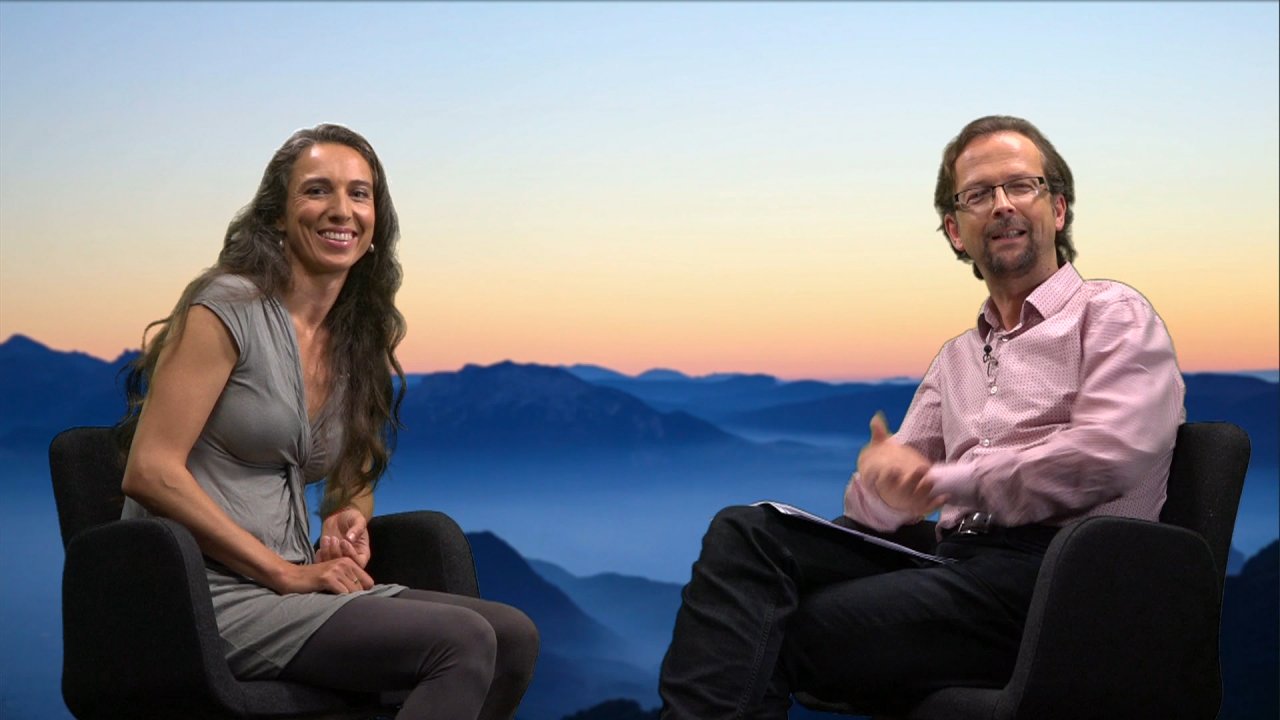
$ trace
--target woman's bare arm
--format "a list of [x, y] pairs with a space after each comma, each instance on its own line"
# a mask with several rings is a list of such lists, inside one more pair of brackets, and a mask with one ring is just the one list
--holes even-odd
[[238, 357], [232, 338], [222, 322], [209, 309], [198, 305], [189, 308], [183, 334], [161, 351], [135, 433], [124, 477], [123, 492], [153, 513], [180, 522], [190, 530], [204, 553], [232, 570], [282, 594], [293, 592], [322, 592], [345, 593], [373, 586], [371, 578], [351, 558], [338, 558], [299, 567], [282, 558], [241, 527], [198, 485], [185, 463], [224, 388]]

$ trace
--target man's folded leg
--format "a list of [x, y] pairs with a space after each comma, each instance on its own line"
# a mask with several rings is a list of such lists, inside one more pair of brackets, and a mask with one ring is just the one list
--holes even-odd
[[713, 520], [703, 540], [702, 551], [683, 594], [671, 646], [663, 662], [660, 691], [663, 702], [662, 717], [671, 720], [718, 720], [722, 718], [784, 718], [789, 702], [785, 694], [770, 693], [789, 621], [805, 596], [817, 589], [837, 582], [918, 566], [907, 556], [855, 539], [837, 530], [787, 516], [763, 507], [742, 506], [723, 509]]

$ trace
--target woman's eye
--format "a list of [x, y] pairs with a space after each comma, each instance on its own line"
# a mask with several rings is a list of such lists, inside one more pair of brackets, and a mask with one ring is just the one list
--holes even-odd
[[311, 186], [303, 190], [303, 193], [308, 196], [323, 196], [326, 192], [325, 188], [318, 186]]

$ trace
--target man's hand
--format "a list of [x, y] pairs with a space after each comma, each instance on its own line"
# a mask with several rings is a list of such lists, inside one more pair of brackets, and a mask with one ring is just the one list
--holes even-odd
[[316, 554], [316, 562], [320, 563], [346, 557], [351, 559], [361, 568], [366, 567], [371, 553], [366, 517], [355, 507], [347, 507], [327, 517], [323, 523], [319, 547]]
[[924, 517], [945, 504], [946, 496], [933, 497], [933, 482], [926, 476], [932, 465], [923, 455], [908, 446], [889, 441], [890, 435], [883, 413], [878, 413], [870, 420], [871, 440], [860, 452], [858, 460], [858, 470], [861, 481], [878, 494], [885, 503], [893, 509]]

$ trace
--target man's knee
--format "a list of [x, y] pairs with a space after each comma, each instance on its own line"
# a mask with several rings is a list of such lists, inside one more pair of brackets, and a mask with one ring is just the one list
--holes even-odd
[[735, 566], [758, 554], [755, 550], [767, 529], [769, 511], [762, 507], [750, 506], [729, 506], [718, 512], [712, 520], [703, 538], [700, 554], [696, 565], [711, 572], [716, 568]]
[[714, 516], [703, 539], [702, 553], [703, 557], [727, 553], [736, 554], [738, 549], [758, 531], [764, 528], [770, 519], [768, 509], [756, 506], [738, 506], [725, 507]]
[[741, 535], [755, 528], [762, 527], [768, 520], [768, 510], [764, 507], [745, 505], [735, 505], [723, 508], [713, 517], [707, 532], [707, 537], [718, 539], [726, 535]]

